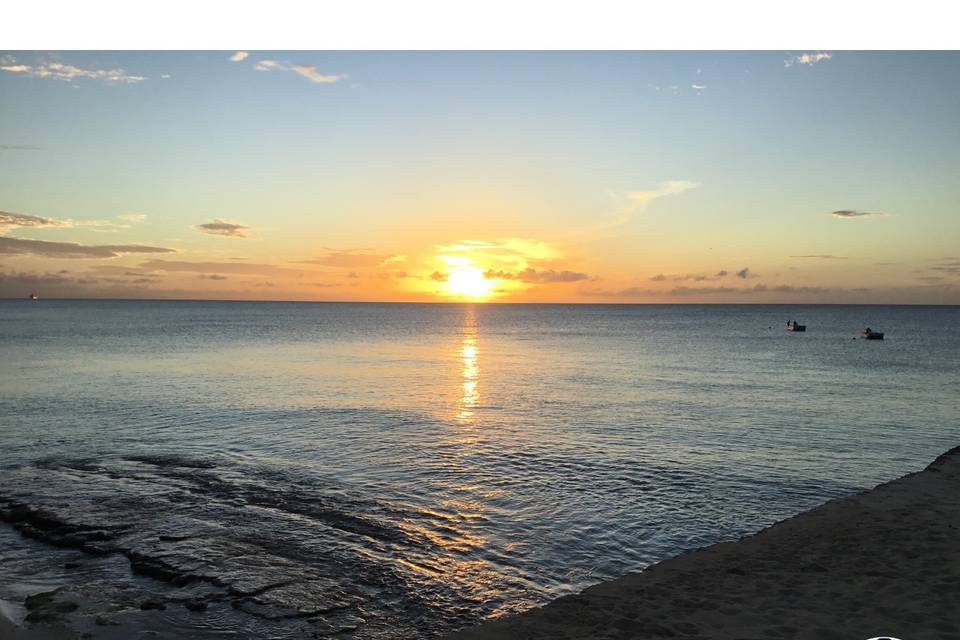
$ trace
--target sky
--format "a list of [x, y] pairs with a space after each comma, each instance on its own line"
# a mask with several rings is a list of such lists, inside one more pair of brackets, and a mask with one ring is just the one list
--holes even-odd
[[0, 52], [0, 297], [263, 299], [280, 300], [709, 303], [875, 303], [960, 304], [960, 53], [810, 51], [744, 52]]

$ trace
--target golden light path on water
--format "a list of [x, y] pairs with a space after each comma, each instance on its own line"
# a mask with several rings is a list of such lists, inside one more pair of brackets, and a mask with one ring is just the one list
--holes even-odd
[[476, 332], [476, 325], [472, 324], [464, 327], [464, 336], [460, 351], [460, 358], [462, 362], [462, 391], [459, 410], [456, 416], [457, 421], [462, 424], [470, 424], [475, 414], [475, 410], [479, 403], [480, 399], [479, 379], [480, 375], [479, 354]]

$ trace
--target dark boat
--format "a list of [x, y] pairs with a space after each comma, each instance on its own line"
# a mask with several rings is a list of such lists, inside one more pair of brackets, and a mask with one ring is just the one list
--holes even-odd
[[870, 340], [884, 340], [884, 332], [878, 332], [872, 331], [869, 327], [861, 333], [863, 339]]
[[39, 299], [39, 296], [35, 293], [30, 293], [29, 298], [31, 300], [35, 301]]
[[794, 332], [806, 332], [806, 325], [800, 325], [794, 321], [787, 323], [787, 330]]

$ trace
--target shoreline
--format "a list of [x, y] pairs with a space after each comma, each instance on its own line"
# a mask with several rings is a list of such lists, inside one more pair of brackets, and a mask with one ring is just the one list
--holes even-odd
[[[800, 640], [863, 639], [886, 635], [912, 640], [960, 640], [960, 447], [954, 447], [925, 468], [858, 494], [832, 500], [736, 541], [722, 542], [664, 560], [636, 573], [596, 585], [515, 616], [491, 621], [447, 635], [448, 640], [624, 639], [673, 638], [723, 640], [794, 638]], [[48, 624], [16, 624], [0, 612], [0, 640], [75, 640], [80, 632]]]
[[912, 640], [960, 640], [960, 447], [952, 448], [925, 468], [856, 495], [835, 499], [736, 541], [718, 543], [659, 562], [640, 572], [599, 584], [518, 615], [488, 622], [447, 636], [449, 640], [622, 639], [673, 638], [727, 640], [794, 638], [801, 640], [864, 639], [885, 635]]

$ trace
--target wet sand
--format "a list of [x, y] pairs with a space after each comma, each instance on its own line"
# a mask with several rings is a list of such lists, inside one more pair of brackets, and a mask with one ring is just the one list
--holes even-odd
[[910, 640], [960, 640], [960, 450], [958, 446], [940, 457], [924, 470], [879, 486], [865, 493], [832, 501], [736, 542], [721, 543], [658, 563], [644, 571], [598, 585], [520, 615], [496, 621], [449, 636], [455, 640], [614, 639], [674, 638], [724, 640], [787, 638], [802, 640], [846, 640], [888, 636]]

